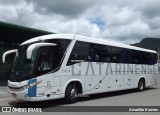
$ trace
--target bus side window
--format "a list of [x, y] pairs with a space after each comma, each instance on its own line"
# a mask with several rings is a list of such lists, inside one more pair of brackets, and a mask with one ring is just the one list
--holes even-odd
[[52, 50], [48, 47], [42, 47], [41, 49], [40, 47], [39, 55], [37, 61], [37, 62], [36, 66], [37, 64], [36, 69], [36, 75], [41, 75], [46, 73], [52, 70], [53, 70], [53, 64], [54, 66], [53, 61], [53, 55]]
[[121, 63], [125, 63], [126, 61], [126, 55], [127, 55], [125, 50], [120, 53], [120, 57], [119, 62]]
[[149, 56], [149, 62], [147, 62], [151, 65], [158, 63], [157, 62], [157, 55], [152, 53], [150, 53]]
[[94, 44], [93, 43], [91, 49], [90, 47], [89, 55], [87, 57], [87, 61], [96, 62], [100, 61], [99, 60], [99, 56], [96, 50], [95, 49], [94, 47], [93, 49]]
[[126, 63], [131, 64], [132, 62], [131, 50], [127, 50], [129, 51], [126, 53], [126, 60], [127, 58]]
[[70, 61], [73, 62], [77, 60], [78, 60], [78, 54], [75, 52], [74, 52], [71, 54]]
[[131, 56], [133, 59], [132, 60], [132, 64], [138, 64], [138, 60], [137, 51], [133, 50], [130, 50], [131, 54]]
[[84, 61], [88, 61], [87, 57], [88, 58], [87, 56], [89, 56], [89, 45], [90, 47], [89, 43], [85, 42], [83, 42], [77, 41], [75, 44], [75, 45], [72, 50], [71, 54], [67, 63], [67, 65], [72, 65], [76, 63], [79, 63]]

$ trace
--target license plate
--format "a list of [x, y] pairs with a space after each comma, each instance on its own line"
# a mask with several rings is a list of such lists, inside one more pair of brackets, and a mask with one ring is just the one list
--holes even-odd
[[13, 98], [14, 97], [16, 97], [18, 96], [14, 93], [12, 93]]

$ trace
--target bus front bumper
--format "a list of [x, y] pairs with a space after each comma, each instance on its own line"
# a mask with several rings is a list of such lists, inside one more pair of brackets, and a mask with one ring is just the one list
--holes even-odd
[[28, 94], [28, 89], [18, 92], [14, 91], [11, 91], [8, 87], [9, 94], [14, 98], [26, 101], [37, 101], [37, 97], [29, 97]]

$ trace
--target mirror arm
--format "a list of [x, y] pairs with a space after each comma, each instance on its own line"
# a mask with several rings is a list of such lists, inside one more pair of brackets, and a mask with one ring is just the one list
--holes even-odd
[[33, 50], [38, 47], [47, 46], [56, 46], [58, 44], [50, 43], [37, 43], [30, 45], [28, 48], [26, 54], [27, 52], [26, 57], [27, 55], [27, 59], [31, 59]]
[[5, 52], [2, 57], [2, 62], [5, 63], [6, 56], [13, 53], [16, 53], [16, 55], [18, 55], [17, 52], [17, 49], [13, 49], [15, 50], [10, 50]]

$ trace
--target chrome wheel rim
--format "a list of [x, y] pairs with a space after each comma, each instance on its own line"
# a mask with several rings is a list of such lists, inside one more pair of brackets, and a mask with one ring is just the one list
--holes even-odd
[[70, 93], [70, 97], [73, 99], [76, 98], [77, 94], [77, 93], [76, 89], [72, 89]]
[[144, 87], [143, 82], [140, 82], [140, 90], [143, 90]]

